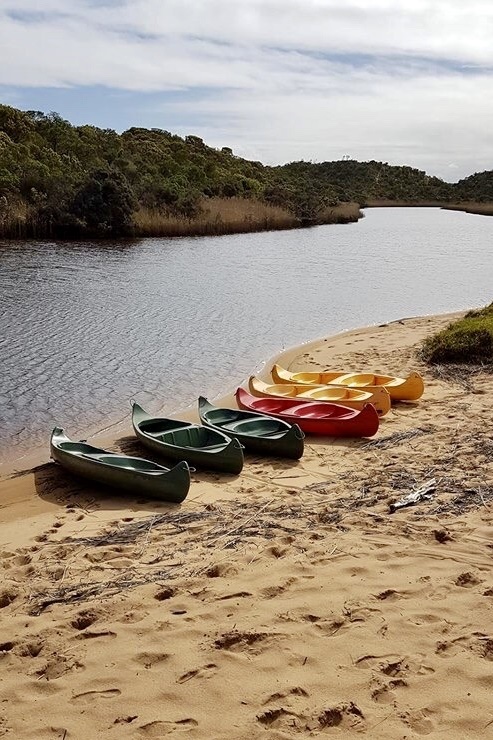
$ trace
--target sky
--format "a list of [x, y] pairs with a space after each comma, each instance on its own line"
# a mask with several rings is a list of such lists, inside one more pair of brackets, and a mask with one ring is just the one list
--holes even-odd
[[76, 125], [86, 123], [122, 131], [132, 126], [157, 127], [181, 135], [196, 134], [212, 147], [230, 146], [236, 155], [272, 165], [301, 159], [316, 162], [341, 159], [375, 160], [416, 167], [451, 182], [478, 171], [493, 169], [493, 0], [335, 0], [0, 0], [0, 102], [23, 109], [55, 111]]

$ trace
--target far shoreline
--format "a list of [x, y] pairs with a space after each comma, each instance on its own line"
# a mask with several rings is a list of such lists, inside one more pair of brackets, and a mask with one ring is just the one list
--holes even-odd
[[360, 205], [361, 209], [371, 208], [391, 208], [395, 207], [410, 208], [416, 207], [423, 208], [439, 208], [443, 210], [458, 211], [476, 215], [493, 216], [493, 202], [474, 202], [474, 201], [458, 203], [445, 203], [441, 201], [410, 201], [373, 200], [371, 199]]

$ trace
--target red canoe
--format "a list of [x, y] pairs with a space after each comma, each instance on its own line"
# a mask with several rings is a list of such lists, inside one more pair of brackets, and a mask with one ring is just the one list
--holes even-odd
[[379, 416], [374, 406], [369, 403], [360, 410], [329, 402], [311, 402], [305, 399], [301, 404], [298, 399], [291, 398], [255, 397], [243, 388], [238, 388], [235, 395], [239, 407], [251, 411], [268, 415], [292, 423], [296, 423], [305, 432], [309, 434], [343, 437], [367, 437], [372, 436], [379, 430]]

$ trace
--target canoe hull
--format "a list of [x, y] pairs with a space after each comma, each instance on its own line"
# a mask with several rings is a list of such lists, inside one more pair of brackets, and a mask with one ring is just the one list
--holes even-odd
[[[298, 399], [280, 399], [256, 398], [243, 389], [238, 387], [235, 395], [239, 407], [245, 409], [283, 419], [291, 423], [297, 423], [306, 434], [340, 437], [372, 437], [379, 429], [379, 418], [376, 409], [370, 404], [366, 404], [361, 411], [344, 406], [326, 402], [318, 403], [298, 403]], [[329, 411], [337, 412], [331, 417]], [[341, 408], [347, 413], [341, 414]]]
[[372, 390], [376, 388], [385, 388], [393, 401], [416, 401], [424, 394], [424, 382], [422, 376], [416, 372], [411, 372], [406, 378], [370, 373], [347, 373], [343, 371], [319, 372], [313, 371], [289, 372], [275, 363], [271, 372], [274, 383], [285, 383], [290, 384], [297, 383], [311, 385], [341, 385], [345, 387]]
[[65, 436], [62, 429], [57, 427], [53, 431], [50, 443], [51, 458], [72, 474], [127, 493], [180, 504], [187, 496], [190, 485], [190, 471], [187, 463], [183, 461], [170, 469], [155, 464], [144, 459], [115, 454], [88, 444], [73, 442]]
[[367, 403], [371, 403], [376, 409], [379, 415], [384, 415], [391, 410], [391, 400], [386, 388], [364, 389], [355, 389], [342, 386], [328, 385], [289, 384], [285, 383], [275, 384], [268, 384], [251, 375], [248, 382], [250, 394], [259, 397], [294, 398], [298, 401], [318, 402], [323, 401], [340, 404], [352, 408], [361, 410]]
[[[135, 402], [132, 409], [132, 421], [135, 434], [141, 443], [146, 447], [164, 458], [179, 461], [184, 460], [193, 467], [216, 470], [226, 473], [239, 474], [243, 468], [244, 460], [242, 445], [236, 440], [219, 431], [211, 429], [208, 433], [214, 439], [206, 440], [211, 442], [210, 449], [183, 445], [173, 443], [175, 437], [199, 436], [205, 430], [197, 425], [191, 423], [163, 418], [151, 417]], [[161, 427], [163, 434], [157, 438], [146, 432], [146, 427], [157, 430]]]
[[[300, 459], [304, 451], [304, 434], [297, 424], [291, 425], [285, 421], [260, 414], [241, 410], [218, 408], [209, 403], [205, 397], [199, 397], [199, 415], [203, 424], [213, 429], [224, 431], [230, 436], [234, 437], [249, 451], [266, 455]], [[248, 427], [256, 429], [256, 433], [251, 432], [245, 433], [240, 430]]]

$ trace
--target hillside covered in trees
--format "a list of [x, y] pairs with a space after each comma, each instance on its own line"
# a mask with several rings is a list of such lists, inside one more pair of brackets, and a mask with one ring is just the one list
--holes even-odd
[[87, 125], [73, 126], [55, 113], [24, 111], [0, 104], [0, 237], [65, 237], [215, 233], [291, 227], [342, 220], [356, 220], [359, 206], [380, 201], [415, 203], [448, 204], [464, 201], [493, 201], [493, 172], [473, 175], [453, 185], [411, 167], [347, 160], [315, 164], [301, 161], [274, 167], [236, 157], [227, 146], [219, 150], [209, 147], [198, 136], [181, 137], [161, 129], [131, 128], [121, 134]]

